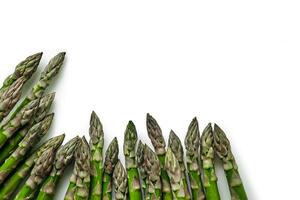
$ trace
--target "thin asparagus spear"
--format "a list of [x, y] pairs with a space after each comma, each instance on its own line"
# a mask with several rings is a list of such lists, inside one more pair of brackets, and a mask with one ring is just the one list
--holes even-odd
[[0, 149], [5, 144], [7, 140], [13, 136], [19, 129], [30, 122], [36, 111], [39, 104], [39, 99], [36, 99], [22, 108], [14, 117], [9, 119], [7, 118], [6, 118], [1, 122], [0, 127]]
[[213, 134], [211, 124], [210, 122], [204, 130], [201, 137], [201, 158], [203, 167], [204, 175], [203, 173], [204, 180], [203, 185], [204, 183], [204, 188], [207, 200], [220, 200], [220, 197], [217, 184], [217, 177], [215, 172], [214, 163], [214, 157], [213, 138]]
[[139, 179], [139, 175], [136, 163], [136, 154], [135, 152], [137, 140], [137, 133], [136, 128], [133, 122], [129, 120], [124, 136], [124, 144], [123, 149], [125, 157], [125, 163], [128, 177], [129, 199], [134, 200], [138, 200], [142, 199], [142, 195], [140, 183]]
[[189, 178], [192, 192], [192, 199], [195, 200], [203, 200], [206, 198], [205, 197], [202, 184], [200, 170], [199, 154], [200, 144], [200, 135], [199, 131], [198, 122], [196, 118], [194, 118], [190, 124], [185, 138], [186, 158], [187, 165]]
[[106, 152], [105, 160], [104, 165], [103, 184], [103, 194], [102, 199], [105, 200], [111, 200], [112, 198], [112, 176], [114, 168], [118, 161], [118, 158], [119, 150], [117, 138], [114, 138], [110, 144]]
[[53, 118], [53, 114], [48, 115], [43, 121], [37, 124], [30, 129], [29, 132], [19, 144], [17, 149], [12, 153], [10, 157], [6, 159], [2, 166], [0, 166], [0, 184], [2, 184], [6, 178], [17, 166], [25, 157], [27, 152], [29, 152], [32, 147], [47, 133], [51, 125]]
[[41, 184], [49, 174], [51, 171], [53, 166], [53, 162], [55, 157], [56, 149], [52, 148], [49, 148], [41, 154], [41, 155], [37, 160], [35, 165], [33, 168], [29, 177], [25, 183], [20, 190], [15, 198], [15, 200], [22, 200], [27, 199], [25, 200], [30, 200], [34, 199], [37, 191]]
[[176, 157], [180, 166], [182, 175], [181, 175], [183, 183], [185, 195], [185, 199], [191, 199], [191, 198], [190, 194], [186, 177], [186, 169], [184, 161], [184, 157], [183, 148], [180, 140], [173, 130], [171, 130], [169, 137], [168, 145], [171, 150]]
[[4, 117], [6, 117], [15, 105], [19, 100], [21, 96], [21, 90], [25, 82], [25, 78], [21, 77], [22, 78], [17, 79], [13, 84], [9, 86], [5, 92], [0, 96], [0, 122], [2, 121]]
[[56, 157], [54, 163], [54, 165], [49, 177], [45, 180], [40, 190], [38, 195], [37, 200], [53, 200], [56, 188], [56, 187], [60, 179], [63, 174], [66, 167], [70, 164], [74, 157], [74, 153], [78, 144], [79, 140], [79, 137], [77, 136], [61, 147], [59, 149], [57, 152]]
[[238, 171], [238, 167], [236, 163], [235, 159], [231, 150], [231, 146], [229, 141], [224, 132], [216, 123], [214, 126], [214, 146], [216, 153], [217, 156], [222, 160], [223, 164], [223, 166], [226, 176], [231, 195], [231, 199], [234, 200], [247, 200], [248, 198]]
[[13, 175], [8, 178], [5, 182], [3, 186], [0, 190], [0, 199], [7, 200], [11, 199], [13, 194], [17, 189], [24, 179], [30, 174], [31, 170], [33, 167], [35, 162], [40, 155], [46, 150], [50, 148], [54, 148], [57, 149], [62, 143], [64, 139], [65, 135], [64, 134], [52, 138], [48, 140], [44, 143], [26, 159], [24, 163], [17, 168]]
[[55, 93], [51, 93], [42, 97], [39, 103], [39, 105], [35, 114], [35, 115], [28, 124], [14, 135], [14, 137], [10, 138], [6, 144], [5, 144], [1, 150], [0, 155], [0, 163], [1, 165], [17, 147], [19, 143], [25, 136], [30, 128], [34, 125], [40, 122], [44, 119], [48, 112], [54, 99], [55, 95]]
[[102, 195], [102, 190], [103, 168], [103, 154], [104, 138], [103, 127], [98, 117], [94, 111], [91, 116], [90, 123], [90, 127], [89, 132], [90, 136], [91, 162], [91, 183], [90, 200], [97, 200], [101, 199]]
[[6, 78], [1, 88], [0, 89], [0, 97], [17, 79], [21, 78], [25, 78], [25, 82], [30, 79], [36, 70], [38, 66], [42, 56], [42, 52], [31, 55], [17, 65], [14, 72]]
[[145, 147], [145, 145], [140, 141], [139, 140], [136, 152], [136, 161], [138, 168], [140, 180], [140, 183], [142, 190], [143, 195], [145, 198], [146, 194], [146, 188], [147, 176], [145, 163], [144, 158], [145, 151], [144, 153]]
[[159, 159], [161, 164], [161, 169], [162, 185], [163, 199], [168, 200], [172, 200], [172, 194], [171, 189], [170, 180], [167, 173], [165, 169], [165, 156], [166, 152], [165, 147], [166, 146], [165, 141], [163, 137], [161, 129], [156, 120], [149, 114], [147, 114], [147, 127], [148, 135], [151, 140], [152, 144]]
[[144, 199], [151, 200], [161, 200], [162, 198], [162, 187], [161, 178], [160, 180], [161, 173], [160, 162], [156, 154], [151, 149], [151, 148], [146, 145], [145, 146], [144, 157], [145, 163], [145, 167], [147, 175], [147, 187], [146, 198]]
[[119, 160], [115, 167], [113, 174], [113, 181], [114, 185], [115, 199], [118, 200], [127, 200], [128, 198], [128, 186], [127, 175], [126, 171], [123, 166], [121, 162]]
[[176, 157], [170, 148], [168, 148], [166, 155], [165, 167], [169, 177], [170, 177], [171, 186], [174, 198], [175, 199], [180, 200], [184, 200], [186, 199], [185, 194], [185, 190], [183, 182], [182, 174], [180, 165]]

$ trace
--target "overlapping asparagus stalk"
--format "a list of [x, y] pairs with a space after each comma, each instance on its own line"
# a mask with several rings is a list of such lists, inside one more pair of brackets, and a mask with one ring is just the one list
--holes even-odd
[[166, 146], [165, 141], [163, 137], [161, 129], [156, 120], [149, 114], [147, 114], [147, 127], [148, 135], [151, 140], [152, 144], [159, 159], [161, 164], [161, 169], [162, 185], [163, 199], [168, 200], [172, 200], [172, 194], [171, 189], [170, 180], [167, 173], [165, 169], [165, 156], [166, 152], [165, 147]]
[[74, 153], [79, 142], [79, 137], [77, 136], [64, 145], [64, 146], [60, 147], [56, 154], [54, 165], [49, 177], [45, 180], [40, 190], [38, 195], [37, 200], [53, 200], [56, 188], [56, 187], [66, 167], [70, 164], [74, 157]]
[[198, 125], [198, 121], [195, 117], [190, 124], [185, 138], [186, 158], [188, 173], [192, 195], [192, 199], [195, 200], [204, 200], [205, 198], [201, 179], [200, 162], [199, 158], [200, 142], [200, 134]]
[[120, 161], [118, 161], [115, 167], [113, 174], [113, 179], [115, 198], [117, 200], [127, 200], [128, 198], [128, 183], [126, 169], [125, 171], [124, 167]]
[[171, 130], [169, 137], [168, 145], [177, 159], [180, 166], [181, 171], [182, 175], [181, 175], [184, 188], [185, 198], [186, 199], [191, 199], [190, 193], [187, 180], [186, 177], [186, 169], [185, 165], [184, 158], [183, 148], [180, 140], [173, 130]]
[[31, 149], [38, 141], [40, 139], [47, 133], [51, 125], [53, 118], [53, 114], [50, 114], [41, 122], [32, 127], [29, 131], [29, 132], [20, 143], [17, 149], [12, 153], [10, 157], [6, 159], [4, 163], [0, 166], [0, 184], [2, 184], [6, 178], [17, 166], [25, 157], [27, 152], [29, 152]]
[[48, 140], [44, 143], [34, 152], [26, 159], [24, 163], [17, 168], [13, 175], [8, 178], [3, 185], [0, 190], [0, 199], [7, 200], [11, 199], [11, 198], [13, 194], [21, 183], [30, 173], [34, 165], [36, 160], [40, 157], [43, 152], [48, 149], [51, 148], [57, 149], [62, 143], [64, 139], [65, 135], [64, 134], [52, 138]]
[[241, 179], [238, 171], [238, 167], [236, 163], [235, 159], [231, 150], [231, 145], [224, 132], [216, 123], [214, 126], [214, 144], [216, 155], [222, 160], [223, 164], [223, 166], [226, 176], [231, 195], [231, 199], [234, 200], [246, 200], [248, 199]]
[[119, 150], [117, 138], [114, 138], [108, 147], [106, 153], [104, 165], [103, 183], [103, 194], [102, 199], [105, 200], [111, 200], [112, 198], [112, 175], [115, 167], [118, 161], [118, 158]]
[[90, 200], [98, 200], [102, 198], [102, 190], [103, 168], [103, 155], [104, 137], [103, 128], [101, 123], [98, 117], [94, 111], [91, 116], [90, 123], [90, 127], [89, 132], [90, 136], [91, 162], [91, 183]]
[[138, 200], [142, 199], [142, 195], [140, 183], [139, 179], [139, 175], [136, 163], [136, 154], [135, 150], [136, 150], [137, 137], [137, 133], [136, 128], [133, 122], [129, 121], [124, 135], [124, 144], [123, 149], [125, 157], [125, 163], [127, 172], [129, 195], [129, 199], [134, 200]]
[[217, 184], [217, 177], [215, 172], [214, 161], [214, 156], [215, 152], [213, 146], [213, 133], [211, 124], [209, 123], [205, 129], [204, 130], [201, 136], [201, 157], [204, 174], [203, 173], [204, 180], [203, 184], [205, 192], [206, 198], [208, 200], [220, 200], [220, 197]]
[[144, 163], [147, 176], [147, 186], [145, 198], [147, 200], [161, 200], [162, 198], [162, 192], [161, 173], [160, 162], [157, 156], [154, 151], [152, 151], [150, 147], [146, 145], [145, 144], [144, 153]]
[[146, 184], [147, 176], [145, 163], [144, 159], [145, 151], [145, 145], [140, 141], [139, 140], [136, 152], [136, 161], [138, 168], [139, 175], [140, 179], [140, 183], [143, 195], [144, 196], [146, 196]]

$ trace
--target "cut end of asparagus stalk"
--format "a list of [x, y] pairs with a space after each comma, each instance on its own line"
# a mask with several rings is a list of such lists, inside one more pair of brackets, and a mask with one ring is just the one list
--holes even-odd
[[119, 151], [117, 138], [115, 137], [112, 141], [108, 147], [107, 151], [106, 152], [105, 162], [104, 165], [104, 169], [107, 174], [112, 174], [115, 166], [116, 165], [118, 161], [118, 157]]
[[113, 180], [115, 192], [115, 199], [118, 199], [123, 200], [127, 199], [128, 187], [127, 175], [126, 171], [123, 166], [121, 162], [119, 161], [118, 161], [115, 167], [113, 174]]

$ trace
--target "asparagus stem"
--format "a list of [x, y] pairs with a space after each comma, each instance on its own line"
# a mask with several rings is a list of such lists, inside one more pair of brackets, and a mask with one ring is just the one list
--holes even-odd
[[77, 136], [71, 140], [63, 146], [59, 148], [56, 155], [54, 163], [54, 166], [51, 172], [49, 177], [45, 180], [40, 190], [38, 195], [37, 200], [52, 200], [54, 197], [55, 190], [58, 183], [66, 167], [70, 164], [74, 157], [74, 153], [79, 141], [79, 137]]
[[98, 200], [102, 198], [102, 190], [103, 168], [103, 155], [104, 137], [103, 128], [101, 123], [98, 117], [94, 111], [91, 116], [89, 134], [90, 132], [90, 136], [91, 162], [91, 183], [90, 200]]
[[44, 136], [48, 131], [51, 125], [53, 118], [53, 114], [48, 115], [43, 121], [37, 124], [30, 129], [28, 133], [20, 143], [17, 149], [12, 153], [10, 157], [6, 159], [4, 163], [0, 166], [0, 184], [2, 184], [6, 178], [17, 166], [25, 157], [27, 152]]
[[180, 140], [173, 130], [171, 130], [169, 137], [168, 145], [177, 159], [180, 166], [181, 171], [181, 175], [184, 188], [185, 198], [186, 199], [191, 199], [190, 193], [187, 181], [186, 174], [186, 169], [185, 165], [184, 158], [183, 148]]
[[117, 200], [127, 200], [128, 198], [128, 184], [126, 171], [123, 166], [121, 162], [119, 160], [115, 167], [113, 174], [113, 182], [114, 186], [115, 198]]
[[138, 168], [139, 175], [140, 179], [140, 183], [142, 191], [143, 196], [145, 197], [146, 195], [146, 188], [147, 176], [145, 163], [144, 159], [145, 151], [145, 145], [140, 141], [139, 140], [136, 152], [136, 161]]
[[207, 200], [220, 200], [220, 197], [217, 184], [217, 177], [215, 173], [214, 162], [214, 157], [213, 138], [213, 134], [211, 124], [209, 123], [203, 132], [201, 138], [201, 158], [204, 172], [203, 177], [204, 175], [204, 186], [206, 197]]
[[238, 171], [238, 167], [235, 160], [234, 156], [231, 150], [231, 146], [229, 141], [224, 132], [216, 123], [214, 126], [214, 146], [216, 153], [217, 156], [222, 160], [223, 164], [223, 166], [226, 176], [231, 195], [231, 199], [234, 200], [247, 200], [248, 198]]
[[161, 170], [162, 183], [163, 199], [167, 200], [171, 200], [173, 199], [171, 189], [170, 180], [167, 173], [165, 169], [165, 156], [166, 152], [165, 148], [166, 146], [165, 141], [162, 134], [162, 131], [156, 120], [149, 114], [147, 114], [147, 127], [148, 135], [150, 139], [161, 164]]
[[137, 133], [136, 128], [133, 122], [129, 120], [124, 136], [124, 141], [123, 152], [124, 150], [126, 168], [128, 177], [129, 199], [135, 200], [139, 200], [142, 199], [142, 195], [138, 171], [136, 163], [136, 154], [135, 152], [137, 140]]
[[186, 158], [188, 173], [189, 178], [192, 192], [192, 199], [195, 200], [204, 200], [205, 198], [201, 179], [200, 168], [199, 155], [198, 157], [200, 146], [200, 134], [198, 125], [198, 121], [195, 117], [190, 124], [185, 138]]
[[105, 200], [111, 200], [112, 198], [112, 176], [114, 168], [118, 161], [118, 157], [119, 151], [117, 138], [114, 138], [108, 147], [105, 158], [104, 166], [103, 185], [103, 194], [102, 199]]

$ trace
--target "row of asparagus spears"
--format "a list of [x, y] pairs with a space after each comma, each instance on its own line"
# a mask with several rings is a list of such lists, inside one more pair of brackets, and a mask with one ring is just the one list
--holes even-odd
[[146, 123], [148, 135], [151, 140], [154, 150], [149, 146], [138, 140], [137, 130], [133, 122], [129, 121], [125, 131], [123, 149], [125, 160], [125, 168], [119, 158], [119, 147], [117, 138], [113, 138], [104, 155], [104, 136], [103, 127], [99, 118], [94, 111], [91, 116], [89, 133], [90, 137], [89, 144], [84, 137], [77, 136], [63, 145], [64, 134], [49, 139], [40, 145], [39, 141], [43, 139], [49, 130], [55, 114], [49, 112], [55, 97], [55, 93], [46, 93], [46, 90], [60, 70], [65, 57], [65, 53], [60, 53], [52, 58], [41, 74], [39, 79], [24, 99], [20, 100], [22, 91], [26, 83], [32, 76], [36, 70], [42, 57], [42, 52], [28, 57], [16, 67], [14, 73], [7, 77], [0, 89], [0, 200], [17, 199], [15, 200], [28, 199], [49, 200], [54, 198], [57, 186], [67, 166], [73, 164], [73, 170], [64, 200], [90, 200], [130, 199], [134, 200], [141, 199], [153, 200], [164, 199], [169, 200], [173, 199], [216, 200], [220, 199], [215, 170], [215, 156], [222, 161], [232, 200], [243, 200], [247, 198], [229, 142], [223, 130], [215, 124], [208, 124], [201, 135], [199, 130], [197, 118], [193, 119], [188, 128], [184, 143], [185, 150], [178, 136], [171, 130], [167, 146], [160, 127], [156, 120], [148, 113]]

